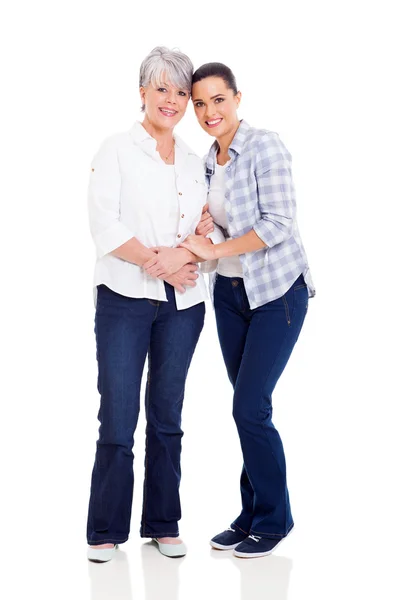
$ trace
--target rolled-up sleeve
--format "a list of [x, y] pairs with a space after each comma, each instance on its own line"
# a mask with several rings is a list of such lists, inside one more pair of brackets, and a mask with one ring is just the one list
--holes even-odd
[[133, 233], [120, 221], [120, 204], [121, 176], [119, 167], [117, 149], [110, 141], [105, 141], [92, 161], [88, 195], [89, 225], [96, 248], [97, 257], [100, 258], [116, 249], [133, 237]]
[[277, 134], [270, 133], [261, 139], [257, 154], [255, 175], [257, 184], [258, 201], [261, 217], [254, 226], [254, 231], [263, 242], [270, 248], [288, 239], [292, 233], [293, 218], [295, 205], [295, 200], [293, 196], [293, 188], [291, 168], [291, 156]]
[[[206, 237], [211, 239], [213, 244], [217, 244], [225, 242], [226, 240], [225, 236], [222, 229], [214, 222], [214, 231], [206, 235]], [[201, 272], [206, 273], [210, 273], [216, 270], [218, 264], [218, 260], [211, 260], [200, 263], [200, 268]]]
[[213, 244], [217, 244], [225, 242], [226, 239], [222, 229], [215, 222], [214, 225], [214, 230], [205, 237], [210, 238], [213, 243]]

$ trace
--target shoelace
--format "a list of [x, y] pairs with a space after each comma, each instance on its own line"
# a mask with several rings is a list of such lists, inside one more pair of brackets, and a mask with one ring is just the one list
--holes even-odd
[[253, 541], [259, 542], [261, 538], [261, 536], [251, 535], [247, 537], [250, 537], [248, 538], [253, 540], [255, 540]]

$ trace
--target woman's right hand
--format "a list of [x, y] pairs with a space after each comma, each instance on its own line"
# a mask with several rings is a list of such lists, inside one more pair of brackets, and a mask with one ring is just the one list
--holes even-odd
[[198, 235], [205, 236], [210, 233], [214, 231], [214, 222], [212, 217], [208, 211], [209, 207], [208, 202], [203, 208], [201, 219], [196, 228], [195, 234]]
[[184, 293], [186, 290], [184, 286], [189, 287], [196, 287], [196, 281], [199, 276], [196, 271], [198, 270], [198, 265], [191, 263], [187, 263], [189, 264], [184, 265], [181, 269], [164, 280], [171, 285], [181, 293]]

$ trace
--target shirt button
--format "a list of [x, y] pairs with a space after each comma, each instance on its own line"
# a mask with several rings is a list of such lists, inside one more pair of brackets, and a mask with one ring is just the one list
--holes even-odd
[[177, 238], [181, 238], [181, 234], [179, 234], [178, 233]]
[[182, 196], [182, 192], [177, 193], [181, 196]]
[[227, 167], [226, 171], [227, 169], [228, 173], [230, 171], [230, 167]]
[[231, 216], [228, 217], [229, 222], [233, 222], [233, 217]]
[[181, 218], [184, 218], [186, 216], [183, 214], [182, 213]]

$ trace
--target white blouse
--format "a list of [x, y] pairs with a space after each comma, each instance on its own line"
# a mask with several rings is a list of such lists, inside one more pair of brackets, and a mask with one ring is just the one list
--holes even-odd
[[[90, 227], [96, 248], [97, 256], [94, 278], [95, 301], [97, 285], [104, 284], [117, 293], [130, 297], [167, 301], [163, 281], [148, 275], [140, 266], [115, 257], [110, 253], [133, 237], [149, 248], [157, 246], [177, 247], [189, 234], [194, 233], [207, 199], [207, 193], [202, 162], [179, 137], [175, 136], [175, 166], [165, 164], [156, 149], [156, 140], [149, 135], [139, 121], [129, 132], [115, 135], [106, 140], [93, 160], [88, 197]], [[186, 288], [184, 295], [175, 290], [177, 309], [184, 309], [199, 303], [207, 298], [206, 284], [200, 272], [194, 288]], [[216, 244], [224, 240], [222, 234], [217, 230], [210, 236]]]
[[[225, 171], [230, 162], [229, 160], [225, 165], [221, 166], [215, 163], [215, 172], [211, 178], [208, 195], [209, 211], [217, 225], [220, 225], [223, 229], [228, 230], [228, 219], [225, 207], [225, 193], [226, 189], [225, 182]], [[217, 273], [227, 277], [243, 277], [243, 270], [239, 256], [233, 256], [224, 258], [218, 260]]]

